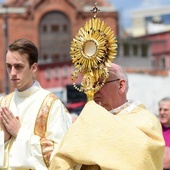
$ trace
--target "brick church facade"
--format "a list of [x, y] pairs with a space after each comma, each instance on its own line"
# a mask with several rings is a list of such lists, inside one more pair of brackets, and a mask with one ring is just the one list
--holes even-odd
[[[105, 0], [99, 0], [95, 1], [89, 0], [25, 0], [10, 0], [8, 3], [1, 7], [0, 21], [0, 25], [2, 25], [4, 29], [0, 29], [0, 58], [1, 62], [0, 67], [1, 74], [0, 75], [0, 93], [4, 93], [6, 91], [4, 89], [6, 81], [5, 67], [3, 63], [5, 63], [5, 52], [8, 44], [19, 38], [25, 38], [29, 39], [35, 43], [39, 50], [39, 68], [36, 77], [37, 79], [44, 88], [53, 90], [54, 89], [61, 90], [65, 89], [66, 85], [72, 84], [71, 75], [74, 69], [70, 56], [70, 44], [73, 38], [81, 27], [94, 15], [91, 10], [93, 9], [95, 2], [97, 2], [97, 6], [100, 10], [96, 15], [102, 20], [104, 20], [107, 25], [111, 27], [114, 32], [116, 37], [118, 30], [117, 25], [118, 19], [118, 15], [113, 6]], [[9, 91], [13, 90], [9, 86]]]

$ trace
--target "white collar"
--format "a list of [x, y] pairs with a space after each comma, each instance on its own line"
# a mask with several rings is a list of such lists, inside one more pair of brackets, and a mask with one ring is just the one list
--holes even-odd
[[135, 107], [141, 104], [141, 102], [140, 101], [130, 102], [132, 101], [127, 101], [127, 102], [120, 106], [116, 108], [109, 111], [111, 113], [115, 115], [119, 113], [120, 112], [125, 109], [129, 112], [135, 108], [133, 107]]
[[109, 111], [111, 113], [115, 115], [119, 113], [121, 111], [126, 108], [131, 104], [130, 101], [127, 101], [127, 102], [120, 106], [116, 108]]

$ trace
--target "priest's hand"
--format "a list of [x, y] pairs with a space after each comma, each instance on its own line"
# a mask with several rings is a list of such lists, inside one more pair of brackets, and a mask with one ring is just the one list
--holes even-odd
[[0, 126], [3, 131], [4, 131], [5, 137], [5, 141], [4, 142], [8, 141], [11, 137], [12, 136], [7, 130], [5, 127], [2, 119], [3, 119], [2, 116], [1, 112], [2, 114], [2, 109], [0, 109]]
[[20, 122], [18, 117], [15, 117], [11, 111], [6, 107], [2, 107], [1, 110], [2, 122], [6, 129], [12, 136], [17, 137], [18, 132], [21, 126]]

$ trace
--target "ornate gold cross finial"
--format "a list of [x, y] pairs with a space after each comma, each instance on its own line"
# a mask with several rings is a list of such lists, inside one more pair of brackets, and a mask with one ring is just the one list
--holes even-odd
[[94, 13], [94, 18], [96, 18], [96, 15], [98, 11], [100, 11], [97, 7], [97, 3], [95, 1], [95, 5], [91, 11]]

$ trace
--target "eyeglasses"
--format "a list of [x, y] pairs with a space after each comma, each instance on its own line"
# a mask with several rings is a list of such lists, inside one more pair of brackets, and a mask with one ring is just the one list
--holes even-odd
[[114, 80], [107, 81], [104, 83], [111, 83], [109, 82], [119, 81], [121, 79], [116, 79]]
[[[113, 79], [115, 80], [106, 81], [104, 84], [116, 81], [119, 81], [121, 79]], [[99, 84], [100, 86], [104, 83], [102, 82], [98, 82], [98, 86]], [[96, 86], [97, 82], [94, 84], [94, 88]]]

